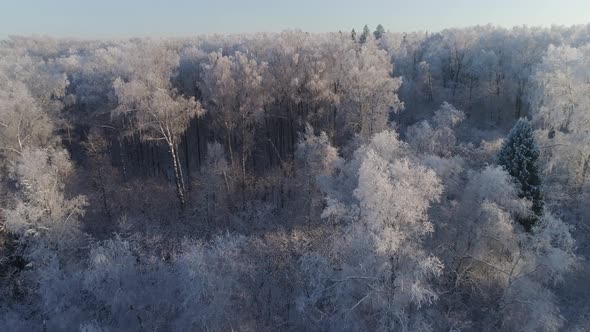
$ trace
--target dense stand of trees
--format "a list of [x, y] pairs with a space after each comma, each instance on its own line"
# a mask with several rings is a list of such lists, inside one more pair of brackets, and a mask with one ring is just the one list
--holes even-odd
[[590, 26], [507, 29], [485, 26], [436, 32], [390, 33], [380, 25], [373, 31], [316, 34], [294, 31], [271, 34], [212, 36], [189, 39], [94, 41], [15, 37], [0, 42], [0, 182], [0, 330], [17, 331], [320, 330], [433, 331], [546, 331], [588, 329], [588, 247], [590, 183]]

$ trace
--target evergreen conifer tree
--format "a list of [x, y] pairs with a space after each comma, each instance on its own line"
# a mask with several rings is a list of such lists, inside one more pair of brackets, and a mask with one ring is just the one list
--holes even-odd
[[366, 24], [363, 29], [363, 31], [359, 39], [359, 42], [362, 44], [364, 44], [370, 36], [371, 34], [369, 27]]
[[510, 132], [498, 155], [498, 162], [515, 180], [519, 186], [520, 198], [526, 198], [532, 202], [532, 210], [535, 215], [524, 218], [519, 218], [519, 222], [524, 226], [526, 230], [530, 230], [537, 220], [543, 214], [543, 202], [541, 180], [538, 167], [539, 150], [534, 140], [532, 124], [526, 119], [520, 118]]
[[380, 24], [379, 24], [373, 34], [374, 34], [376, 40], [377, 38], [377, 40], [381, 39], [381, 38], [385, 32], [385, 31], [384, 27]]

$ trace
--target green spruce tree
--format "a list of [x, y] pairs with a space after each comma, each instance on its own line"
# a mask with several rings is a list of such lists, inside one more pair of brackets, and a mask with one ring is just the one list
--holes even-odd
[[373, 34], [376, 40], [380, 40], [383, 35], [385, 32], [385, 31], [384, 27], [380, 24], [379, 24]]
[[510, 132], [498, 155], [498, 162], [515, 180], [519, 187], [521, 198], [526, 198], [532, 202], [532, 206], [533, 216], [519, 217], [519, 221], [529, 232], [543, 212], [543, 208], [542, 185], [538, 166], [539, 150], [534, 140], [533, 133], [533, 128], [531, 124], [527, 119], [520, 118]]
[[359, 39], [359, 41], [362, 45], [363, 44], [368, 40], [366, 39], [370, 38], [371, 33], [369, 28], [366, 24], [363, 29], [363, 31]]

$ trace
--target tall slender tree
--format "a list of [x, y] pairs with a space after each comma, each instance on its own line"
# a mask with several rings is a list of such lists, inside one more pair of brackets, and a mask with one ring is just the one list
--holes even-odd
[[143, 141], [164, 141], [168, 148], [174, 173], [177, 194], [181, 208], [185, 207], [185, 184], [178, 152], [178, 143], [193, 117], [200, 116], [204, 111], [199, 102], [192, 97], [188, 98], [178, 94], [176, 90], [171, 87], [171, 80], [178, 65], [178, 55], [162, 47], [157, 48], [146, 46], [137, 49], [137, 57], [129, 60], [134, 72], [128, 80], [117, 78], [114, 83], [115, 92], [120, 105], [112, 112], [112, 116], [121, 117], [129, 124], [129, 133], [138, 133]]

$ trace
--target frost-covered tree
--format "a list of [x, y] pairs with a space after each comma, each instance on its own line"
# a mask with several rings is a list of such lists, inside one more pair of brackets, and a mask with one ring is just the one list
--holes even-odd
[[[441, 240], [450, 243], [446, 264], [453, 269], [450, 286], [452, 296], [464, 297], [466, 292], [476, 305], [470, 314], [477, 315], [485, 307], [495, 306], [486, 312], [487, 319], [477, 323], [498, 329], [558, 330], [564, 323], [558, 306], [555, 302], [551, 287], [576, 266], [575, 244], [568, 225], [549, 214], [544, 214], [528, 233], [517, 225], [517, 216], [527, 212], [532, 202], [519, 197], [519, 191], [512, 178], [501, 166], [488, 166], [479, 172], [470, 172], [469, 177], [458, 198], [459, 205], [451, 210], [450, 228], [454, 234], [450, 238]], [[458, 312], [464, 310], [457, 307]]]
[[131, 71], [130, 77], [115, 79], [113, 83], [119, 106], [112, 111], [113, 117], [121, 117], [128, 125], [131, 134], [139, 134], [144, 141], [165, 141], [173, 168], [177, 194], [181, 208], [184, 208], [186, 187], [178, 152], [178, 145], [182, 135], [192, 119], [205, 113], [200, 104], [192, 97], [187, 99], [171, 87], [171, 79], [178, 65], [178, 55], [166, 48], [155, 45], [149, 45], [144, 47], [138, 47], [128, 60]]
[[24, 85], [18, 82], [14, 82], [2, 78], [0, 73], [0, 154], [4, 156], [7, 160], [13, 160], [22, 154], [26, 148], [40, 148], [47, 147], [53, 139], [53, 124], [48, 115], [42, 110], [39, 107]]
[[198, 194], [193, 195], [193, 205], [197, 207], [200, 216], [205, 222], [208, 228], [217, 225], [226, 225], [229, 213], [228, 209], [231, 204], [232, 200], [231, 196], [234, 190], [235, 184], [233, 180], [230, 176], [230, 166], [227, 161], [223, 145], [217, 142], [207, 144], [207, 154], [205, 162], [201, 170], [201, 176], [199, 179], [199, 189]]
[[345, 124], [353, 133], [358, 134], [363, 138], [367, 139], [387, 128], [389, 112], [397, 112], [403, 109], [403, 104], [398, 98], [396, 93], [402, 84], [401, 77], [391, 78], [391, 67], [386, 52], [378, 48], [375, 41], [371, 39], [364, 44], [359, 51], [349, 50], [344, 56], [344, 67], [347, 68], [341, 81], [342, 87], [342, 95], [340, 102], [341, 113], [345, 120]]
[[8, 230], [25, 239], [39, 240], [48, 242], [52, 246], [67, 248], [76, 244], [81, 234], [79, 223], [80, 217], [85, 213], [86, 198], [82, 195], [70, 197], [66, 191], [66, 187], [74, 170], [74, 165], [70, 160], [67, 152], [63, 150], [26, 148], [11, 169], [11, 177], [15, 180], [18, 187], [19, 193], [13, 205], [3, 211], [4, 216]]
[[437, 293], [429, 284], [430, 278], [438, 276], [442, 273], [442, 263], [423, 246], [423, 240], [433, 232], [433, 226], [428, 217], [428, 210], [431, 204], [439, 200], [442, 190], [440, 181], [432, 170], [404, 156], [404, 148], [394, 131], [385, 131], [374, 136], [371, 142], [357, 150], [355, 159], [349, 166], [356, 168], [358, 173], [357, 184], [350, 206], [334, 197], [328, 199], [328, 205], [323, 214], [325, 219], [334, 219], [346, 226], [344, 233], [335, 236], [333, 245], [334, 254], [346, 259], [336, 259], [340, 262], [337, 271], [331, 272], [326, 259], [318, 256], [308, 257], [302, 262], [304, 269], [309, 269], [308, 273], [333, 274], [327, 283], [320, 278], [311, 283], [311, 295], [302, 301], [302, 310], [307, 304], [318, 305], [326, 301], [335, 307], [327, 308], [335, 321], [342, 313], [346, 319], [345, 324], [355, 324], [355, 328], [392, 329], [404, 329], [421, 323], [420, 315], [411, 314], [423, 306], [431, 304], [438, 298]]
[[543, 158], [546, 162], [548, 172], [556, 183], [555, 191], [564, 191], [560, 188], [574, 188], [578, 191], [590, 182], [590, 136], [588, 132], [590, 128], [590, 97], [588, 81], [590, 74], [589, 68], [590, 60], [590, 45], [577, 48], [566, 46], [558, 47], [550, 46], [542, 61], [536, 68], [532, 76], [533, 86], [530, 96], [533, 119], [540, 126], [537, 137], [543, 147]]
[[310, 223], [312, 217], [320, 211], [323, 205], [323, 198], [319, 190], [318, 183], [322, 182], [325, 177], [330, 177], [343, 161], [338, 154], [338, 150], [330, 144], [327, 134], [323, 132], [317, 137], [314, 133], [314, 129], [307, 123], [305, 132], [300, 138], [295, 152], [297, 171], [300, 175], [296, 181], [304, 194], [305, 205], [304, 210], [309, 212], [306, 214], [307, 223]]
[[203, 89], [207, 104], [216, 123], [217, 127], [225, 131], [225, 144], [229, 151], [229, 155], [232, 166], [236, 167], [239, 163], [234, 161], [234, 142], [237, 136], [240, 142], [239, 167], [241, 171], [242, 204], [245, 205], [247, 173], [246, 165], [253, 150], [257, 124], [261, 119], [267, 96], [262, 85], [262, 79], [266, 69], [266, 63], [259, 63], [244, 53], [238, 51], [232, 56], [224, 56], [221, 51], [209, 54], [209, 61], [203, 65]]
[[538, 163], [540, 153], [534, 138], [533, 128], [529, 120], [523, 119], [519, 119], [511, 131], [498, 154], [498, 164], [502, 166], [515, 180], [518, 185], [520, 192], [520, 197], [526, 198], [532, 202], [532, 206], [533, 216], [523, 216], [520, 220], [526, 230], [530, 230], [535, 223], [537, 218], [543, 214], [543, 200], [541, 176]]
[[[94, 241], [88, 244], [88, 253], [80, 258], [84, 264], [66, 264], [57, 255], [51, 255], [44, 261], [32, 266], [32, 279], [38, 287], [39, 305], [35, 308], [34, 317], [27, 317], [50, 330], [76, 330], [81, 327], [91, 326], [98, 330], [133, 330], [150, 329], [182, 330], [205, 329], [221, 330], [237, 325], [245, 316], [243, 302], [247, 297], [246, 290], [242, 288], [239, 276], [247, 276], [250, 270], [250, 262], [241, 254], [246, 242], [244, 236], [217, 236], [209, 242], [183, 241], [173, 257], [168, 252], [168, 259], [160, 258], [155, 250], [143, 247], [140, 242], [118, 236], [102, 241]], [[97, 316], [95, 310], [100, 310], [101, 314]]]
[[465, 118], [464, 113], [454, 108], [451, 104], [444, 102], [438, 110], [436, 111], [431, 125], [428, 121], [422, 121], [408, 128], [406, 134], [408, 144], [414, 148], [417, 152], [447, 157], [453, 154], [457, 141], [453, 129]]
[[[25, 85], [31, 97], [33, 97], [38, 107], [49, 114], [56, 120], [59, 118], [59, 111], [63, 108], [69, 82], [66, 74], [59, 64], [58, 58], [56, 54], [50, 55], [37, 54], [30, 50], [31, 46], [15, 45], [11, 48], [11, 42], [0, 44], [0, 76], [4, 76], [14, 82], [19, 82]], [[45, 46], [43, 41], [33, 41], [41, 48]], [[17, 40], [12, 40], [13, 43], [18, 44]], [[39, 52], [41, 53], [48, 51], [44, 50]]]
[[590, 100], [587, 83], [590, 72], [588, 65], [590, 61], [590, 46], [575, 48], [567, 46], [561, 47], [550, 46], [541, 64], [536, 67], [536, 71], [533, 77], [536, 89], [531, 94], [532, 109], [536, 119], [542, 124], [544, 128], [567, 132], [585, 131], [590, 127], [590, 116], [587, 111], [590, 106]]

